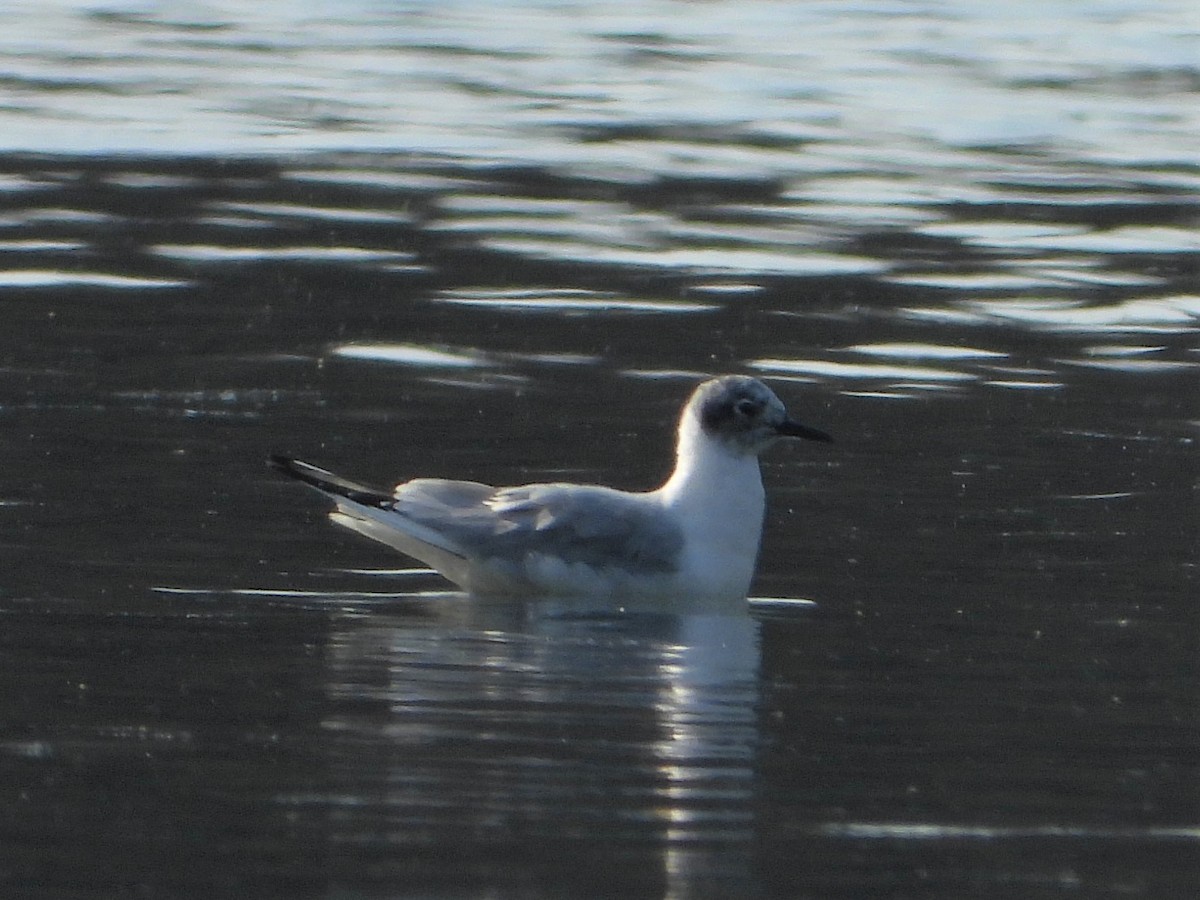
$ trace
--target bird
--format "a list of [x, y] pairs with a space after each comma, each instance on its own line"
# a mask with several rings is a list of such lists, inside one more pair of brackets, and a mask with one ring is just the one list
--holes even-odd
[[674, 471], [659, 488], [641, 493], [588, 484], [548, 483], [496, 487], [472, 481], [416, 478], [388, 490], [361, 484], [292, 457], [271, 455], [267, 465], [320, 491], [335, 503], [330, 518], [336, 523], [389, 546], [429, 566], [466, 593], [477, 596], [576, 597], [732, 600], [747, 598], [760, 545], [766, 508], [758, 455], [784, 437], [829, 443], [831, 435], [790, 418], [782, 401], [764, 382], [746, 375], [726, 375], [701, 382], [687, 401], [678, 420]]

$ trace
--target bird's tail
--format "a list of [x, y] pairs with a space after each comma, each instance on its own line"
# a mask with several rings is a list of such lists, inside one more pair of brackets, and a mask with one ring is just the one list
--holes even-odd
[[392, 492], [351, 481], [307, 463], [288, 457], [273, 455], [267, 461], [270, 467], [315, 488], [335, 500], [337, 507], [329, 516], [335, 523], [389, 546], [426, 563], [457, 584], [466, 585], [470, 571], [466, 554], [434, 530], [411, 520], [395, 510], [395, 498]]
[[279, 455], [271, 455], [267, 461], [268, 466], [334, 497], [343, 497], [363, 505], [380, 508], [390, 508], [394, 500], [393, 492], [352, 481], [320, 468], [296, 459]]

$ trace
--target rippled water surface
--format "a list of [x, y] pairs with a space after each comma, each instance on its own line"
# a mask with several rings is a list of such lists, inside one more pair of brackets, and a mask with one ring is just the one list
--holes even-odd
[[[1196, 598], [1200, 296], [1197, 286], [1198, 18], [1189, 3], [739, 3], [17, 4], [0, 35], [0, 407], [5, 463], [0, 495], [0, 772], [8, 789], [0, 834], [0, 884], [11, 897], [1102, 897], [1191, 898], [1200, 887]], [[679, 608], [614, 614], [543, 602], [473, 602], [408, 560], [334, 530], [319, 499], [265, 471], [264, 455], [283, 451], [377, 483], [422, 473], [503, 483], [560, 478], [650, 488], [667, 473], [677, 405], [704, 374], [757, 373], [836, 444], [777, 447], [764, 462], [769, 508], [753, 602], [734, 615]]]

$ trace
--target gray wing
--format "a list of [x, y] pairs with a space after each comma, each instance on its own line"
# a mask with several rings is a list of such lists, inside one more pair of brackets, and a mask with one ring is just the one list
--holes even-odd
[[550, 484], [496, 489], [479, 483], [420, 479], [396, 487], [395, 512], [444, 536], [468, 556], [518, 562], [530, 554], [551, 554], [571, 563], [582, 563], [600, 568], [616, 565], [634, 572], [667, 573], [676, 569], [683, 538], [677, 526], [657, 515], [640, 497], [602, 487]]

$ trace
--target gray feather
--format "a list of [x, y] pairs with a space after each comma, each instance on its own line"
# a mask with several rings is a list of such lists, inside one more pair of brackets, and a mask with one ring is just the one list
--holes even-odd
[[513, 560], [532, 554], [554, 555], [569, 563], [581, 563], [597, 567], [619, 566], [633, 572], [664, 573], [675, 571], [683, 539], [679, 528], [660, 516], [655, 516], [629, 495], [603, 487], [547, 484], [497, 489], [471, 482], [420, 479], [398, 486], [392, 509], [406, 518], [436, 530], [467, 556]]

